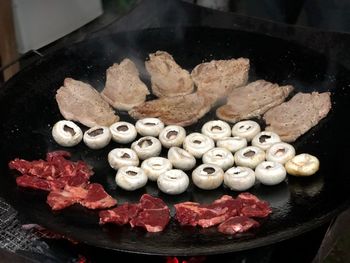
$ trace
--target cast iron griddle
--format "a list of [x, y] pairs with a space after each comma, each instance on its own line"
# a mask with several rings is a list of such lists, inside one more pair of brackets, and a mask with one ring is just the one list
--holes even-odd
[[[232, 252], [267, 245], [300, 234], [325, 222], [338, 213], [348, 204], [350, 184], [349, 165], [350, 140], [344, 123], [348, 120], [349, 85], [350, 73], [334, 61], [298, 45], [258, 34], [227, 30], [204, 28], [179, 28], [177, 29], [158, 29], [123, 33], [79, 43], [58, 51], [46, 57], [32, 66], [23, 70], [6, 84], [0, 92], [0, 135], [1, 141], [0, 192], [19, 212], [29, 220], [88, 244], [121, 251], [163, 255], [199, 255]], [[271, 187], [257, 185], [250, 191], [259, 197], [270, 202], [273, 209], [272, 215], [267, 220], [261, 220], [261, 227], [244, 235], [235, 237], [218, 233], [215, 228], [205, 229], [181, 227], [173, 219], [163, 233], [148, 233], [141, 229], [132, 229], [128, 226], [99, 226], [97, 212], [85, 209], [77, 205], [57, 213], [51, 212], [46, 202], [46, 193], [17, 187], [15, 183], [16, 172], [10, 171], [7, 166], [8, 161], [16, 157], [32, 160], [43, 158], [48, 151], [63, 149], [51, 139], [51, 127], [57, 121], [62, 119], [54, 97], [65, 77], [70, 77], [90, 83], [100, 91], [104, 86], [105, 71], [113, 62], [118, 62], [127, 57], [136, 62], [144, 79], [147, 79], [143, 64], [148, 54], [157, 50], [164, 50], [170, 52], [181, 66], [190, 69], [203, 61], [244, 57], [249, 58], [251, 63], [250, 81], [261, 78], [281, 84], [293, 84], [298, 91], [310, 92], [315, 91], [331, 91], [333, 108], [329, 115], [314, 128], [294, 143], [297, 153], [308, 152], [319, 157], [321, 164], [320, 170], [315, 176], [308, 178], [288, 178], [288, 182]], [[107, 191], [121, 202], [136, 202], [144, 192], [161, 197], [171, 208], [174, 216], [173, 204], [185, 201], [210, 202], [224, 194], [238, 195], [221, 187], [213, 191], [205, 191], [197, 189], [191, 185], [187, 192], [178, 196], [169, 196], [159, 193], [155, 183], [150, 183], [143, 189], [133, 192], [128, 192], [117, 189], [114, 180], [115, 173], [107, 163], [107, 153], [113, 148], [120, 146], [113, 142], [103, 150], [89, 150], [82, 142], [79, 146], [69, 149], [75, 159], [82, 159], [94, 167], [95, 173], [91, 180], [103, 184]], [[187, 128], [187, 132], [199, 131], [205, 121], [215, 119], [214, 110], [196, 124]], [[121, 120], [132, 121], [126, 114], [121, 113]]]

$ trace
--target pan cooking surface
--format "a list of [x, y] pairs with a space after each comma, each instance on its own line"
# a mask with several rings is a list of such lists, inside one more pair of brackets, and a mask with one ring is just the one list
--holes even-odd
[[[277, 39], [253, 33], [207, 28], [160, 29], [123, 33], [76, 44], [51, 54], [29, 68], [25, 69], [7, 83], [0, 93], [1, 144], [0, 149], [0, 194], [31, 222], [40, 224], [50, 229], [67, 235], [77, 240], [91, 245], [128, 252], [167, 255], [199, 255], [232, 252], [267, 245], [300, 234], [325, 222], [335, 215], [348, 204], [350, 181], [348, 162], [350, 145], [344, 123], [348, 118], [348, 111], [350, 72], [332, 60], [300, 46]], [[169, 51], [180, 65], [189, 70], [202, 61], [243, 57], [249, 58], [251, 63], [250, 81], [262, 78], [272, 82], [295, 85], [297, 91], [331, 91], [333, 104], [330, 114], [310, 131], [294, 143], [297, 153], [307, 152], [319, 157], [321, 165], [318, 175], [308, 178], [288, 178], [288, 182], [273, 187], [257, 186], [249, 191], [263, 199], [269, 201], [273, 209], [272, 215], [263, 221], [260, 228], [240, 236], [234, 237], [217, 232], [216, 228], [204, 229], [179, 226], [173, 219], [163, 233], [148, 233], [143, 230], [110, 225], [99, 226], [97, 212], [74, 206], [57, 213], [51, 212], [46, 202], [46, 193], [17, 187], [15, 183], [15, 173], [7, 168], [8, 161], [17, 157], [31, 160], [43, 158], [47, 152], [62, 148], [51, 139], [51, 129], [54, 123], [62, 119], [54, 97], [56, 91], [62, 84], [65, 76], [88, 82], [99, 90], [103, 89], [106, 68], [128, 56], [136, 63], [144, 80], [146, 76], [143, 64], [148, 54], [157, 50]], [[199, 190], [191, 185], [187, 192], [178, 196], [168, 196], [159, 192], [155, 183], [148, 183], [146, 187], [138, 191], [128, 192], [117, 189], [114, 181], [115, 171], [110, 168], [107, 161], [108, 152], [119, 145], [112, 143], [102, 150], [90, 150], [82, 143], [70, 150], [74, 160], [82, 159], [94, 167], [95, 174], [90, 181], [101, 183], [109, 193], [120, 202], [136, 202], [144, 192], [160, 197], [171, 207], [174, 216], [173, 204], [185, 201], [210, 202], [224, 194], [235, 195], [239, 194], [222, 188], [210, 191]], [[215, 111], [212, 111], [196, 124], [186, 128], [188, 133], [198, 131], [206, 121], [215, 119]], [[120, 112], [121, 120], [135, 122], [125, 114]]]

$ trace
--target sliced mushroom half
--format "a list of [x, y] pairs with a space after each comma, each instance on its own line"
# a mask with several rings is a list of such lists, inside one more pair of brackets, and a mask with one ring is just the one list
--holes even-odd
[[239, 167], [233, 167], [227, 170], [224, 175], [224, 184], [232, 190], [237, 191], [243, 191], [247, 190], [253, 186], [255, 182], [255, 174], [253, 170], [251, 168], [238, 166]]
[[145, 186], [148, 180], [147, 176], [144, 171], [140, 168], [135, 166], [124, 166], [119, 169], [116, 175], [116, 176], [115, 180], [117, 185], [125, 190], [129, 191], [133, 191], [137, 189], [141, 188]]
[[159, 139], [162, 144], [164, 147], [169, 148], [175, 146], [180, 147], [182, 144], [186, 136], [186, 132], [184, 128], [180, 126], [174, 125], [169, 125], [162, 130], [159, 135]]
[[224, 171], [218, 166], [214, 164], [203, 164], [199, 166], [192, 172], [192, 180], [195, 185], [200, 188], [206, 190], [210, 190], [218, 188], [222, 183], [224, 178]]
[[261, 149], [266, 151], [268, 149], [274, 144], [278, 142], [281, 142], [279, 135], [273, 132], [267, 131], [262, 131], [255, 136], [252, 141], [252, 146], [255, 146], [261, 148]]
[[181, 148], [177, 147], [171, 147], [168, 152], [168, 159], [172, 164], [174, 167], [180, 169], [184, 171], [191, 170], [196, 164], [196, 160], [194, 156], [185, 150]]
[[151, 157], [154, 157], [159, 155], [161, 151], [161, 145], [160, 141], [156, 138], [151, 136], [147, 136], [141, 138], [133, 143], [132, 143], [131, 147], [137, 154], [139, 158], [139, 159], [143, 160], [147, 159]]
[[172, 165], [170, 161], [168, 159], [161, 157], [152, 157], [147, 159], [142, 162], [141, 167], [143, 169], [149, 180], [154, 181], [156, 181], [161, 174], [172, 169]]
[[214, 141], [209, 137], [200, 133], [193, 133], [188, 135], [185, 139], [183, 143], [183, 148], [191, 154], [196, 158], [201, 158], [205, 152], [215, 147]]
[[110, 141], [112, 136], [109, 127], [101, 126], [96, 126], [91, 128], [84, 133], [83, 140], [84, 142], [89, 148], [94, 149], [100, 149], [104, 147], [109, 144]]
[[208, 164], [214, 164], [222, 168], [224, 171], [228, 169], [233, 166], [234, 162], [234, 158], [231, 152], [224, 148], [218, 148], [218, 147], [210, 150], [205, 153], [202, 158], [203, 163]]
[[167, 171], [162, 174], [158, 177], [157, 184], [159, 189], [166, 194], [175, 195], [185, 192], [188, 187], [189, 183], [189, 179], [187, 175], [187, 174], [180, 170], [176, 169], [172, 169], [172, 170]]
[[281, 164], [277, 162], [269, 161], [264, 161], [257, 166], [255, 170], [255, 174], [258, 181], [265, 185], [276, 185], [280, 183], [285, 180], [286, 176], [286, 171], [285, 167]]
[[113, 141], [118, 142], [116, 143], [126, 144], [131, 142], [136, 138], [137, 134], [137, 132], [135, 126], [130, 123], [126, 122], [116, 122], [109, 127], [110, 129]]
[[231, 152], [234, 153], [239, 150], [247, 146], [247, 142], [246, 138], [238, 136], [233, 136], [235, 137], [226, 137], [218, 140], [217, 142], [217, 146], [220, 147], [225, 148]]
[[237, 136], [245, 138], [248, 142], [252, 140], [261, 130], [260, 126], [257, 122], [249, 120], [244, 120], [246, 121], [241, 121], [235, 124], [232, 128], [232, 136]]
[[265, 152], [261, 149], [257, 147], [253, 146], [249, 146], [240, 150], [235, 153], [234, 158], [236, 165], [241, 166], [248, 167], [252, 169], [254, 169], [257, 165], [265, 160]]
[[108, 157], [108, 161], [111, 167], [116, 170], [119, 169], [124, 166], [138, 166], [139, 164], [139, 159], [136, 153], [136, 152], [131, 149], [127, 148], [116, 148], [109, 152]]
[[273, 144], [266, 152], [266, 158], [268, 161], [272, 161], [279, 162], [279, 163], [284, 164], [295, 156], [295, 151], [294, 147], [290, 144], [282, 142], [280, 142]]
[[319, 169], [320, 162], [319, 162], [318, 158], [312, 155], [305, 153], [303, 153], [295, 156], [285, 164], [285, 167], [288, 173], [288, 174], [296, 176], [309, 176], [315, 174]]
[[164, 127], [164, 124], [160, 119], [156, 118], [145, 118], [137, 121], [135, 125], [138, 133], [143, 136], [149, 136], [158, 137], [160, 133]]
[[210, 121], [204, 124], [201, 130], [202, 133], [207, 136], [211, 138], [215, 141], [216, 141], [225, 137], [227, 137], [231, 135], [231, 129], [228, 123], [225, 122], [220, 120], [212, 120], [214, 121]]
[[83, 137], [83, 135], [82, 131], [79, 126], [77, 126], [74, 122], [65, 120], [61, 120], [56, 123], [53, 127], [52, 131], [52, 135], [55, 141], [60, 145], [66, 147], [72, 147], [78, 144], [79, 144]]

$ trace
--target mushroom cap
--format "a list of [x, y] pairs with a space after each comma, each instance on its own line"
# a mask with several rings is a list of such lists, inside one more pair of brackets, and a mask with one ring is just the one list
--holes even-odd
[[159, 139], [164, 147], [169, 148], [175, 146], [180, 147], [182, 144], [186, 136], [186, 132], [184, 128], [180, 126], [176, 125], [170, 125], [168, 126], [167, 126], [161, 131], [159, 135]]
[[209, 137], [200, 133], [192, 133], [187, 136], [186, 137], [183, 143], [183, 148], [191, 154], [196, 158], [201, 158], [205, 152], [215, 147], [214, 141]]
[[185, 192], [188, 187], [189, 183], [189, 179], [186, 173], [185, 173], [181, 170], [176, 169], [172, 169], [172, 170], [167, 171], [160, 175], [157, 180], [157, 184], [159, 189], [166, 194], [175, 195]]
[[295, 148], [290, 144], [283, 142], [277, 142], [279, 143], [274, 143], [266, 152], [266, 160], [271, 161], [280, 162], [278, 163], [284, 164], [295, 156]]
[[199, 166], [192, 172], [192, 180], [195, 185], [200, 188], [206, 190], [210, 190], [218, 188], [222, 183], [224, 178], [224, 171], [218, 166], [214, 164], [203, 164]]
[[255, 174], [253, 170], [251, 168], [238, 166], [239, 167], [233, 167], [227, 170], [224, 175], [224, 184], [232, 190], [237, 191], [243, 191], [247, 190], [253, 186], [254, 186], [255, 182]]
[[83, 137], [83, 135], [82, 131], [79, 126], [74, 123], [75, 122], [65, 120], [61, 120], [56, 123], [53, 127], [52, 131], [52, 135], [55, 141], [60, 145], [66, 147], [72, 147], [78, 144], [79, 144]]
[[157, 138], [150, 136], [144, 136], [146, 137], [142, 137], [138, 140], [132, 143], [131, 148], [135, 151], [139, 158], [139, 159], [143, 160], [147, 159], [151, 157], [154, 157], [159, 155], [162, 147], [160, 142]]
[[196, 160], [194, 156], [185, 150], [181, 148], [177, 147], [171, 147], [168, 152], [168, 159], [172, 164], [174, 167], [180, 169], [184, 171], [191, 170], [196, 164]]
[[168, 159], [161, 157], [152, 157], [147, 159], [142, 162], [141, 167], [143, 169], [149, 180], [154, 181], [156, 181], [161, 174], [167, 171], [172, 169], [172, 165], [171, 163]]
[[234, 163], [234, 158], [231, 152], [224, 148], [217, 147], [210, 150], [205, 153], [202, 158], [203, 163], [208, 164], [214, 164], [220, 167], [224, 170], [226, 170], [231, 167]]
[[116, 148], [112, 150], [111, 150], [108, 155], [108, 161], [111, 167], [116, 170], [119, 169], [124, 166], [138, 166], [139, 164], [139, 159], [136, 153], [136, 152], [131, 149], [127, 148]]
[[115, 180], [117, 185], [125, 190], [132, 191], [141, 188], [146, 185], [148, 179], [145, 173], [141, 168], [134, 166], [122, 166], [118, 171], [116, 175]]
[[286, 170], [283, 165], [277, 162], [269, 161], [264, 161], [257, 166], [255, 170], [255, 174], [258, 181], [265, 185], [276, 185], [280, 183], [285, 180], [286, 176]]
[[248, 167], [252, 169], [254, 169], [257, 165], [265, 160], [265, 152], [261, 149], [257, 147], [253, 146], [249, 146], [242, 149], [241, 149], [235, 153], [234, 158], [236, 165], [241, 166]]
[[136, 138], [137, 134], [136, 128], [133, 124], [126, 122], [121, 121], [113, 124], [109, 127], [112, 136], [112, 140], [118, 143], [120, 143], [124, 144], [132, 142]]
[[261, 149], [266, 151], [269, 148], [274, 144], [278, 142], [281, 142], [281, 140], [278, 134], [275, 133], [270, 131], [262, 131], [255, 136], [252, 141], [252, 146], [255, 146], [261, 148]]
[[143, 136], [149, 136], [158, 137], [160, 133], [164, 127], [164, 124], [160, 119], [156, 118], [143, 118], [145, 119], [141, 119], [136, 122], [135, 126], [138, 133]]
[[226, 137], [218, 140], [217, 143], [217, 147], [220, 147], [225, 148], [231, 152], [234, 153], [239, 150], [247, 146], [247, 142], [246, 138], [237, 136], [233, 136], [235, 137]]
[[232, 136], [237, 136], [246, 138], [246, 139], [248, 142], [252, 140], [261, 130], [260, 126], [257, 122], [249, 120], [245, 120], [243, 121], [237, 122], [232, 128]]
[[101, 126], [94, 126], [85, 132], [83, 138], [84, 143], [90, 148], [93, 149], [100, 149], [108, 145], [112, 137], [109, 127]]
[[319, 169], [320, 162], [319, 162], [318, 158], [310, 154], [304, 153], [302, 154], [297, 155], [288, 161], [285, 165], [286, 171], [287, 169], [288, 174], [296, 176], [309, 176], [315, 174]]
[[225, 122], [220, 120], [212, 120], [214, 121], [210, 121], [204, 124], [201, 130], [202, 133], [207, 136], [211, 138], [215, 141], [216, 141], [225, 137], [227, 137], [231, 135], [231, 129], [228, 123]]

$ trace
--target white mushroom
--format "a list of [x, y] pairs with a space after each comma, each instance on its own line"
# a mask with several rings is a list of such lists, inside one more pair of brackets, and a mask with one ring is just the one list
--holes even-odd
[[224, 175], [224, 184], [232, 190], [237, 191], [244, 191], [250, 188], [254, 185], [255, 181], [255, 174], [254, 172], [251, 168], [238, 166], [239, 167], [233, 167], [227, 170]]
[[193, 133], [188, 135], [185, 139], [183, 143], [183, 148], [191, 154], [196, 158], [200, 158], [202, 157], [204, 153], [213, 148], [214, 148], [215, 145], [213, 140], [207, 136], [199, 133]]
[[192, 172], [192, 180], [195, 185], [200, 188], [206, 190], [210, 190], [218, 188], [222, 183], [224, 178], [224, 171], [218, 166], [214, 164], [203, 164], [199, 166]]
[[211, 138], [215, 141], [216, 141], [225, 137], [227, 137], [231, 135], [231, 130], [230, 126], [226, 122], [219, 120], [212, 120], [214, 121], [210, 121], [204, 124], [201, 130], [202, 133], [207, 136]]
[[136, 137], [137, 136], [137, 132], [135, 126], [130, 123], [126, 122], [116, 122], [109, 127], [111, 132], [113, 141], [117, 142], [118, 143], [126, 144], [132, 142]]
[[319, 163], [320, 165], [318, 158], [312, 155], [305, 153], [303, 153], [295, 156], [285, 164], [285, 167], [289, 175], [290, 174], [296, 176], [308, 176], [312, 175], [317, 172], [319, 168]]
[[255, 170], [256, 179], [265, 185], [276, 185], [280, 183], [285, 180], [286, 176], [286, 170], [283, 165], [277, 162], [269, 161], [264, 161], [257, 166]]
[[241, 166], [248, 167], [252, 169], [254, 169], [257, 165], [265, 160], [265, 152], [261, 149], [257, 147], [253, 146], [249, 146], [240, 150], [235, 153], [234, 158], [236, 165]]
[[176, 169], [172, 169], [172, 170], [167, 171], [159, 176], [157, 182], [158, 188], [163, 192], [167, 194], [174, 195], [180, 194], [184, 192], [185, 192], [188, 187], [189, 183], [189, 179], [187, 175], [187, 174], [180, 170]]
[[217, 143], [217, 147], [220, 147], [225, 148], [231, 152], [234, 153], [239, 150], [247, 146], [247, 142], [246, 138], [237, 136], [233, 136], [235, 137], [226, 137], [218, 140]]
[[66, 147], [72, 147], [78, 144], [79, 144], [83, 137], [83, 135], [82, 131], [79, 126], [77, 126], [74, 122], [65, 120], [61, 120], [56, 123], [53, 127], [52, 131], [52, 135], [55, 141], [60, 145]]
[[180, 147], [182, 144], [186, 136], [186, 132], [184, 128], [180, 126], [175, 125], [171, 125], [166, 127], [160, 132], [159, 137], [159, 139], [162, 144], [164, 147], [169, 148], [175, 146]]
[[258, 123], [254, 121], [248, 120], [244, 120], [246, 121], [241, 121], [235, 124], [232, 128], [232, 136], [238, 136], [246, 138], [246, 139], [248, 142], [252, 140], [261, 130], [261, 129]]
[[266, 160], [271, 161], [280, 162], [278, 163], [284, 164], [295, 156], [295, 150], [293, 146], [287, 143], [281, 142], [280, 142], [273, 144], [266, 152]]
[[108, 161], [111, 167], [116, 170], [124, 166], [138, 166], [139, 164], [139, 159], [136, 153], [132, 150], [128, 148], [116, 148], [109, 152], [108, 157]]
[[279, 135], [273, 132], [267, 131], [262, 131], [255, 136], [252, 141], [252, 146], [255, 146], [261, 148], [262, 150], [266, 150], [272, 146], [272, 144], [274, 144], [278, 142], [281, 142]]
[[161, 145], [160, 141], [156, 138], [151, 136], [147, 136], [141, 138], [133, 143], [132, 143], [131, 147], [137, 154], [139, 158], [139, 159], [143, 160], [147, 159], [151, 157], [157, 156], [160, 154], [161, 150]]
[[110, 131], [108, 127], [102, 126], [96, 126], [91, 128], [84, 133], [83, 140], [84, 142], [89, 148], [94, 149], [100, 149], [104, 147], [109, 144], [110, 141], [112, 136]]
[[156, 118], [145, 118], [137, 121], [135, 125], [138, 133], [143, 136], [149, 136], [158, 137], [158, 136], [164, 127], [164, 124], [160, 119]]
[[125, 190], [132, 191], [141, 188], [146, 185], [148, 179], [145, 173], [141, 168], [134, 166], [124, 166], [119, 169], [116, 175], [115, 180], [117, 185]]
[[141, 167], [143, 169], [149, 180], [154, 181], [156, 181], [160, 175], [161, 174], [167, 171], [172, 169], [172, 165], [171, 163], [168, 159], [161, 157], [152, 157], [148, 159], [147, 159], [142, 162]]
[[205, 153], [202, 158], [203, 163], [208, 164], [214, 164], [222, 168], [224, 171], [233, 166], [234, 162], [234, 158], [231, 152], [224, 148], [213, 148]]
[[180, 169], [184, 171], [191, 170], [196, 164], [196, 160], [194, 156], [189, 153], [185, 150], [181, 148], [177, 147], [171, 147], [168, 152], [168, 158], [174, 167]]

